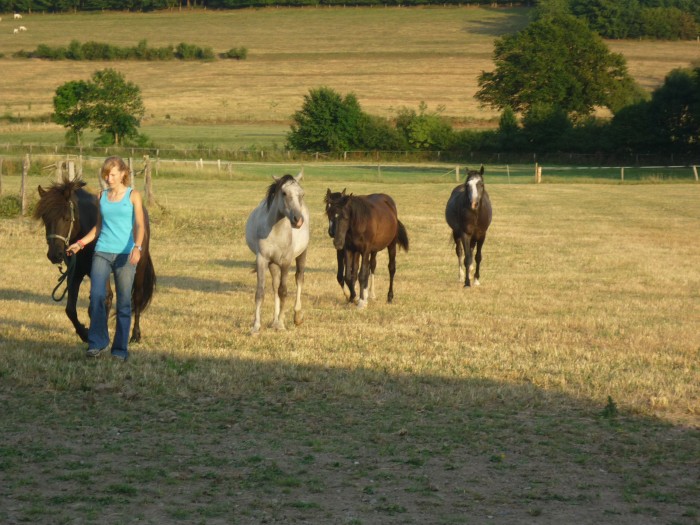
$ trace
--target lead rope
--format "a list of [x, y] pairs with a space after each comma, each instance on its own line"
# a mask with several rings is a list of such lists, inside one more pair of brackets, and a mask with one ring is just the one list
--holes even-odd
[[[69, 283], [71, 282], [74, 272], [76, 261], [76, 256], [69, 257], [63, 252], [63, 262], [58, 264], [58, 270], [60, 275], [57, 284], [53, 290], [51, 296], [55, 302], [61, 302], [67, 293]], [[75, 219], [73, 202], [71, 199], [70, 204], [71, 221], [67, 237], [64, 237], [57, 234], [51, 234], [47, 235], [47, 240], [51, 238], [63, 239], [66, 249], [69, 245]], [[66, 280], [68, 278], [68, 283], [66, 283], [66, 287], [58, 298], [56, 295], [58, 290]], [[63, 264], [66, 263], [66, 269], [64, 273], [63, 269]]]

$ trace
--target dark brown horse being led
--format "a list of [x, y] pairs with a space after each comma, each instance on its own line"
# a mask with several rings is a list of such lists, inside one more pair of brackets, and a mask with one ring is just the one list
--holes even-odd
[[[389, 256], [389, 270], [390, 282], [387, 300], [390, 304], [393, 299], [393, 283], [396, 266], [395, 261], [397, 244], [407, 251], [410, 245], [405, 227], [398, 219], [396, 206], [394, 200], [386, 194], [374, 194], [366, 196], [355, 196], [351, 194], [342, 198], [333, 214], [333, 220], [329, 222], [329, 231], [333, 230], [334, 247], [338, 250], [344, 250], [350, 254], [358, 253], [362, 259], [359, 274], [360, 290], [358, 308], [366, 307], [368, 297], [368, 287], [373, 255], [386, 248]], [[352, 272], [348, 272], [346, 267], [345, 282], [350, 290], [351, 297], [355, 297]], [[345, 256], [346, 265], [351, 257]]]
[[[76, 305], [81, 284], [85, 276], [89, 276], [93, 257], [95, 243], [91, 243], [70, 258], [66, 257], [66, 247], [88, 233], [97, 222], [97, 197], [82, 188], [87, 184], [78, 178], [70, 182], [66, 177], [59, 183], [55, 183], [46, 190], [39, 186], [40, 199], [34, 213], [34, 217], [41, 220], [45, 226], [48, 248], [47, 257], [54, 264], [66, 263], [67, 268], [67, 295], [66, 314], [73, 324], [77, 333], [83, 341], [87, 341], [87, 328], [78, 319]], [[132, 305], [134, 320], [131, 342], [137, 342], [141, 339], [140, 324], [140, 315], [150, 303], [156, 283], [156, 277], [149, 250], [150, 232], [148, 213], [144, 207], [145, 225], [145, 233], [142, 246], [142, 255], [137, 267], [132, 292]], [[111, 305], [112, 292], [108, 289], [107, 310], [108, 316]]]
[[[484, 167], [482, 166], [480, 171], [469, 170], [465, 183], [454, 188], [446, 206], [445, 214], [446, 220], [452, 231], [452, 235], [456, 245], [456, 253], [458, 260], [460, 283], [463, 279], [465, 288], [470, 286], [470, 274], [472, 263], [472, 252], [476, 245], [474, 285], [479, 285], [481, 254], [487, 231], [492, 219], [492, 209], [489, 197], [484, 185], [483, 175]], [[462, 264], [462, 258], [464, 254], [464, 268]]]

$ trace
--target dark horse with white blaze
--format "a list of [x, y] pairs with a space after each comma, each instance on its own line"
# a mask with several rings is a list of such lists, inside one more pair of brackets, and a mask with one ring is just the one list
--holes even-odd
[[[397, 244], [407, 251], [409, 247], [409, 239], [404, 225], [398, 220], [396, 204], [392, 198], [385, 194], [375, 194], [364, 196], [355, 196], [351, 194], [343, 197], [338, 204], [337, 211], [334, 215], [334, 247], [338, 250], [344, 250], [349, 254], [358, 253], [361, 258], [361, 266], [359, 272], [360, 292], [357, 307], [362, 309], [367, 303], [369, 278], [373, 259], [377, 252], [386, 248], [389, 256], [389, 267], [390, 282], [387, 300], [390, 304], [393, 299], [393, 283], [396, 267], [395, 261]], [[349, 289], [352, 297], [354, 297], [354, 280], [345, 268], [345, 282]]]
[[[452, 231], [452, 235], [455, 243], [459, 269], [459, 280], [464, 282], [465, 287], [470, 287], [470, 275], [473, 249], [476, 245], [474, 285], [479, 285], [480, 265], [482, 258], [481, 252], [492, 217], [492, 206], [483, 181], [484, 166], [478, 171], [470, 170], [464, 183], [454, 188], [447, 202], [445, 213], [446, 220]], [[464, 254], [464, 267], [462, 267], [462, 258]]]
[[[72, 257], [66, 257], [66, 248], [80, 238], [86, 235], [97, 223], [98, 201], [95, 195], [83, 189], [86, 183], [78, 178], [71, 181], [64, 177], [62, 181], [54, 183], [47, 189], [38, 186], [40, 198], [34, 213], [35, 219], [41, 219], [45, 227], [48, 247], [47, 257], [54, 264], [67, 263], [67, 295], [66, 314], [71, 321], [77, 333], [83, 341], [87, 342], [88, 329], [79, 321], [76, 307], [81, 284], [85, 276], [89, 277], [93, 258], [95, 243], [91, 243]], [[145, 228], [141, 258], [137, 266], [132, 291], [132, 308], [134, 316], [134, 325], [132, 331], [131, 342], [137, 342], [141, 340], [140, 315], [150, 303], [156, 285], [156, 277], [149, 249], [150, 229], [147, 211], [144, 207]], [[113, 296], [108, 282], [107, 307], [108, 316]]]

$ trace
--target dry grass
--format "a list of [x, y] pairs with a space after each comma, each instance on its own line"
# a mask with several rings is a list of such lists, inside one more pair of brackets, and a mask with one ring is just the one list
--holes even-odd
[[[141, 320], [144, 339], [125, 366], [105, 359], [87, 360], [60, 307], [48, 299], [56, 274], [45, 258], [43, 232], [29, 219], [1, 219], [0, 298], [0, 405], [3, 415], [0, 475], [4, 481], [1, 521], [47, 523], [138, 518], [140, 522], [260, 523], [267, 521], [325, 523], [524, 523], [536, 516], [544, 523], [696, 523], [698, 512], [699, 349], [700, 223], [698, 185], [543, 185], [487, 183], [496, 213], [485, 248], [481, 288], [462, 289], [442, 210], [453, 183], [338, 181], [309, 166], [304, 184], [312, 214], [312, 236], [303, 299], [306, 323], [281, 334], [265, 328], [258, 338], [248, 335], [253, 316], [254, 275], [242, 232], [247, 214], [259, 202], [268, 179], [242, 173], [234, 180], [156, 179], [155, 188], [161, 206], [153, 206], [153, 253], [159, 281], [153, 304]], [[394, 305], [386, 305], [386, 256], [380, 255], [377, 277], [378, 299], [362, 312], [345, 304], [335, 280], [334, 254], [323, 217], [322, 197], [329, 186], [359, 192], [387, 191], [395, 197], [412, 243], [409, 253], [399, 253]], [[5, 177], [5, 189], [18, 187], [17, 177]], [[263, 317], [271, 318], [272, 299], [268, 294]], [[85, 319], [87, 289], [78, 306]]]
[[[98, 68], [116, 67], [141, 87], [147, 109], [146, 128], [149, 124], [207, 122], [285, 122], [300, 106], [309, 89], [325, 85], [343, 93], [354, 92], [366, 112], [390, 117], [400, 107], [416, 108], [424, 100], [432, 111], [443, 105], [445, 115], [470, 126], [493, 125], [497, 113], [479, 106], [474, 97], [478, 73], [492, 69], [492, 44], [495, 37], [518, 29], [527, 23], [527, 9], [432, 8], [273, 9], [214, 12], [131, 14], [32, 15], [22, 21], [30, 30], [17, 36], [8, 31], [0, 32], [0, 44], [4, 111], [14, 115], [33, 116], [50, 114], [55, 87], [69, 80], [87, 78]], [[186, 42], [212, 47], [217, 52], [244, 45], [250, 51], [247, 61], [217, 61], [209, 63], [59, 62], [17, 60], [9, 58], [16, 49], [33, 50], [38, 44], [65, 45], [72, 39], [106, 41], [119, 45], [132, 45], [144, 37], [154, 46]], [[665, 75], [675, 67], [688, 66], [700, 56], [696, 42], [650, 43], [644, 42], [610, 42], [611, 49], [626, 55], [632, 73], [648, 90], [660, 85]]]

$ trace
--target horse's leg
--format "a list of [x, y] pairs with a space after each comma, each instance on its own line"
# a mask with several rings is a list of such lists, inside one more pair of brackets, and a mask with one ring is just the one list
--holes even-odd
[[340, 285], [347, 300], [349, 295], [345, 289], [345, 262], [346, 252], [343, 248], [342, 250], [337, 250], [337, 276], [336, 276], [338, 284]]
[[462, 243], [462, 247], [464, 251], [464, 264], [465, 274], [464, 287], [470, 287], [470, 280], [469, 269], [471, 265], [472, 259], [472, 254], [470, 248], [470, 237], [467, 236], [467, 234], [463, 234], [461, 239]]
[[256, 261], [257, 284], [255, 298], [256, 305], [254, 323], [250, 333], [254, 335], [259, 332], [261, 323], [260, 319], [261, 317], [261, 309], [264, 298], [265, 274], [268, 265], [266, 260], [262, 256], [258, 254]]
[[388, 253], [389, 257], [389, 261], [388, 265], [390, 281], [389, 282], [389, 290], [387, 298], [387, 303], [392, 303], [393, 299], [393, 284], [396, 267], [395, 259], [396, 255], [396, 242], [392, 242], [387, 248]]
[[[476, 236], [473, 235], [470, 239], [470, 243], [469, 247], [470, 251], [471, 261], [470, 267], [467, 269], [471, 276], [471, 274], [475, 273], [475, 267], [474, 269], [475, 264], [474, 253], [474, 249], [477, 244], [477, 240]], [[473, 284], [478, 285], [478, 281]]]
[[346, 249], [345, 254], [345, 284], [347, 285], [349, 294], [347, 298], [350, 303], [354, 302], [356, 296], [355, 289], [355, 283], [357, 276], [357, 267], [359, 254]]
[[476, 286], [480, 285], [479, 279], [480, 277], [480, 265], [482, 258], [482, 247], [486, 238], [482, 238], [477, 241], [476, 248], [476, 256], [475, 254], [476, 268], [474, 278], [474, 285]]
[[84, 343], [88, 341], [88, 331], [84, 324], [79, 321], [77, 313], [77, 303], [80, 287], [85, 275], [75, 275], [68, 286], [67, 301], [65, 312], [67, 316], [74, 326], [76, 332]]
[[458, 264], [458, 282], [464, 282], [463, 257], [463, 253], [461, 237], [457, 235], [453, 232], [453, 236], [455, 244], [455, 248]]
[[303, 316], [301, 300], [302, 287], [303, 287], [307, 251], [306, 250], [296, 258], [296, 271], [295, 275], [296, 289], [296, 296], [294, 308], [294, 322], [297, 326], [303, 323]]
[[361, 254], [361, 265], [359, 273], [360, 298], [357, 304], [358, 309], [366, 308], [368, 295], [368, 284], [370, 269], [370, 252], [365, 252]]
[[287, 293], [286, 278], [287, 280], [288, 267], [284, 268], [277, 264], [271, 263], [269, 266], [272, 279], [272, 285], [274, 298], [275, 302], [273, 319], [270, 326], [275, 329], [280, 330], [284, 330], [284, 304]]
[[369, 297], [372, 299], [376, 299], [374, 283], [376, 266], [376, 261], [377, 251], [371, 252], [370, 257], [370, 265], [369, 288]]
[[134, 281], [132, 287], [132, 302], [134, 321], [132, 329], [132, 333], [129, 343], [137, 343], [141, 341], [140, 322], [140, 305], [142, 304], [143, 282], [144, 275], [143, 274], [142, 266], [137, 266]]

